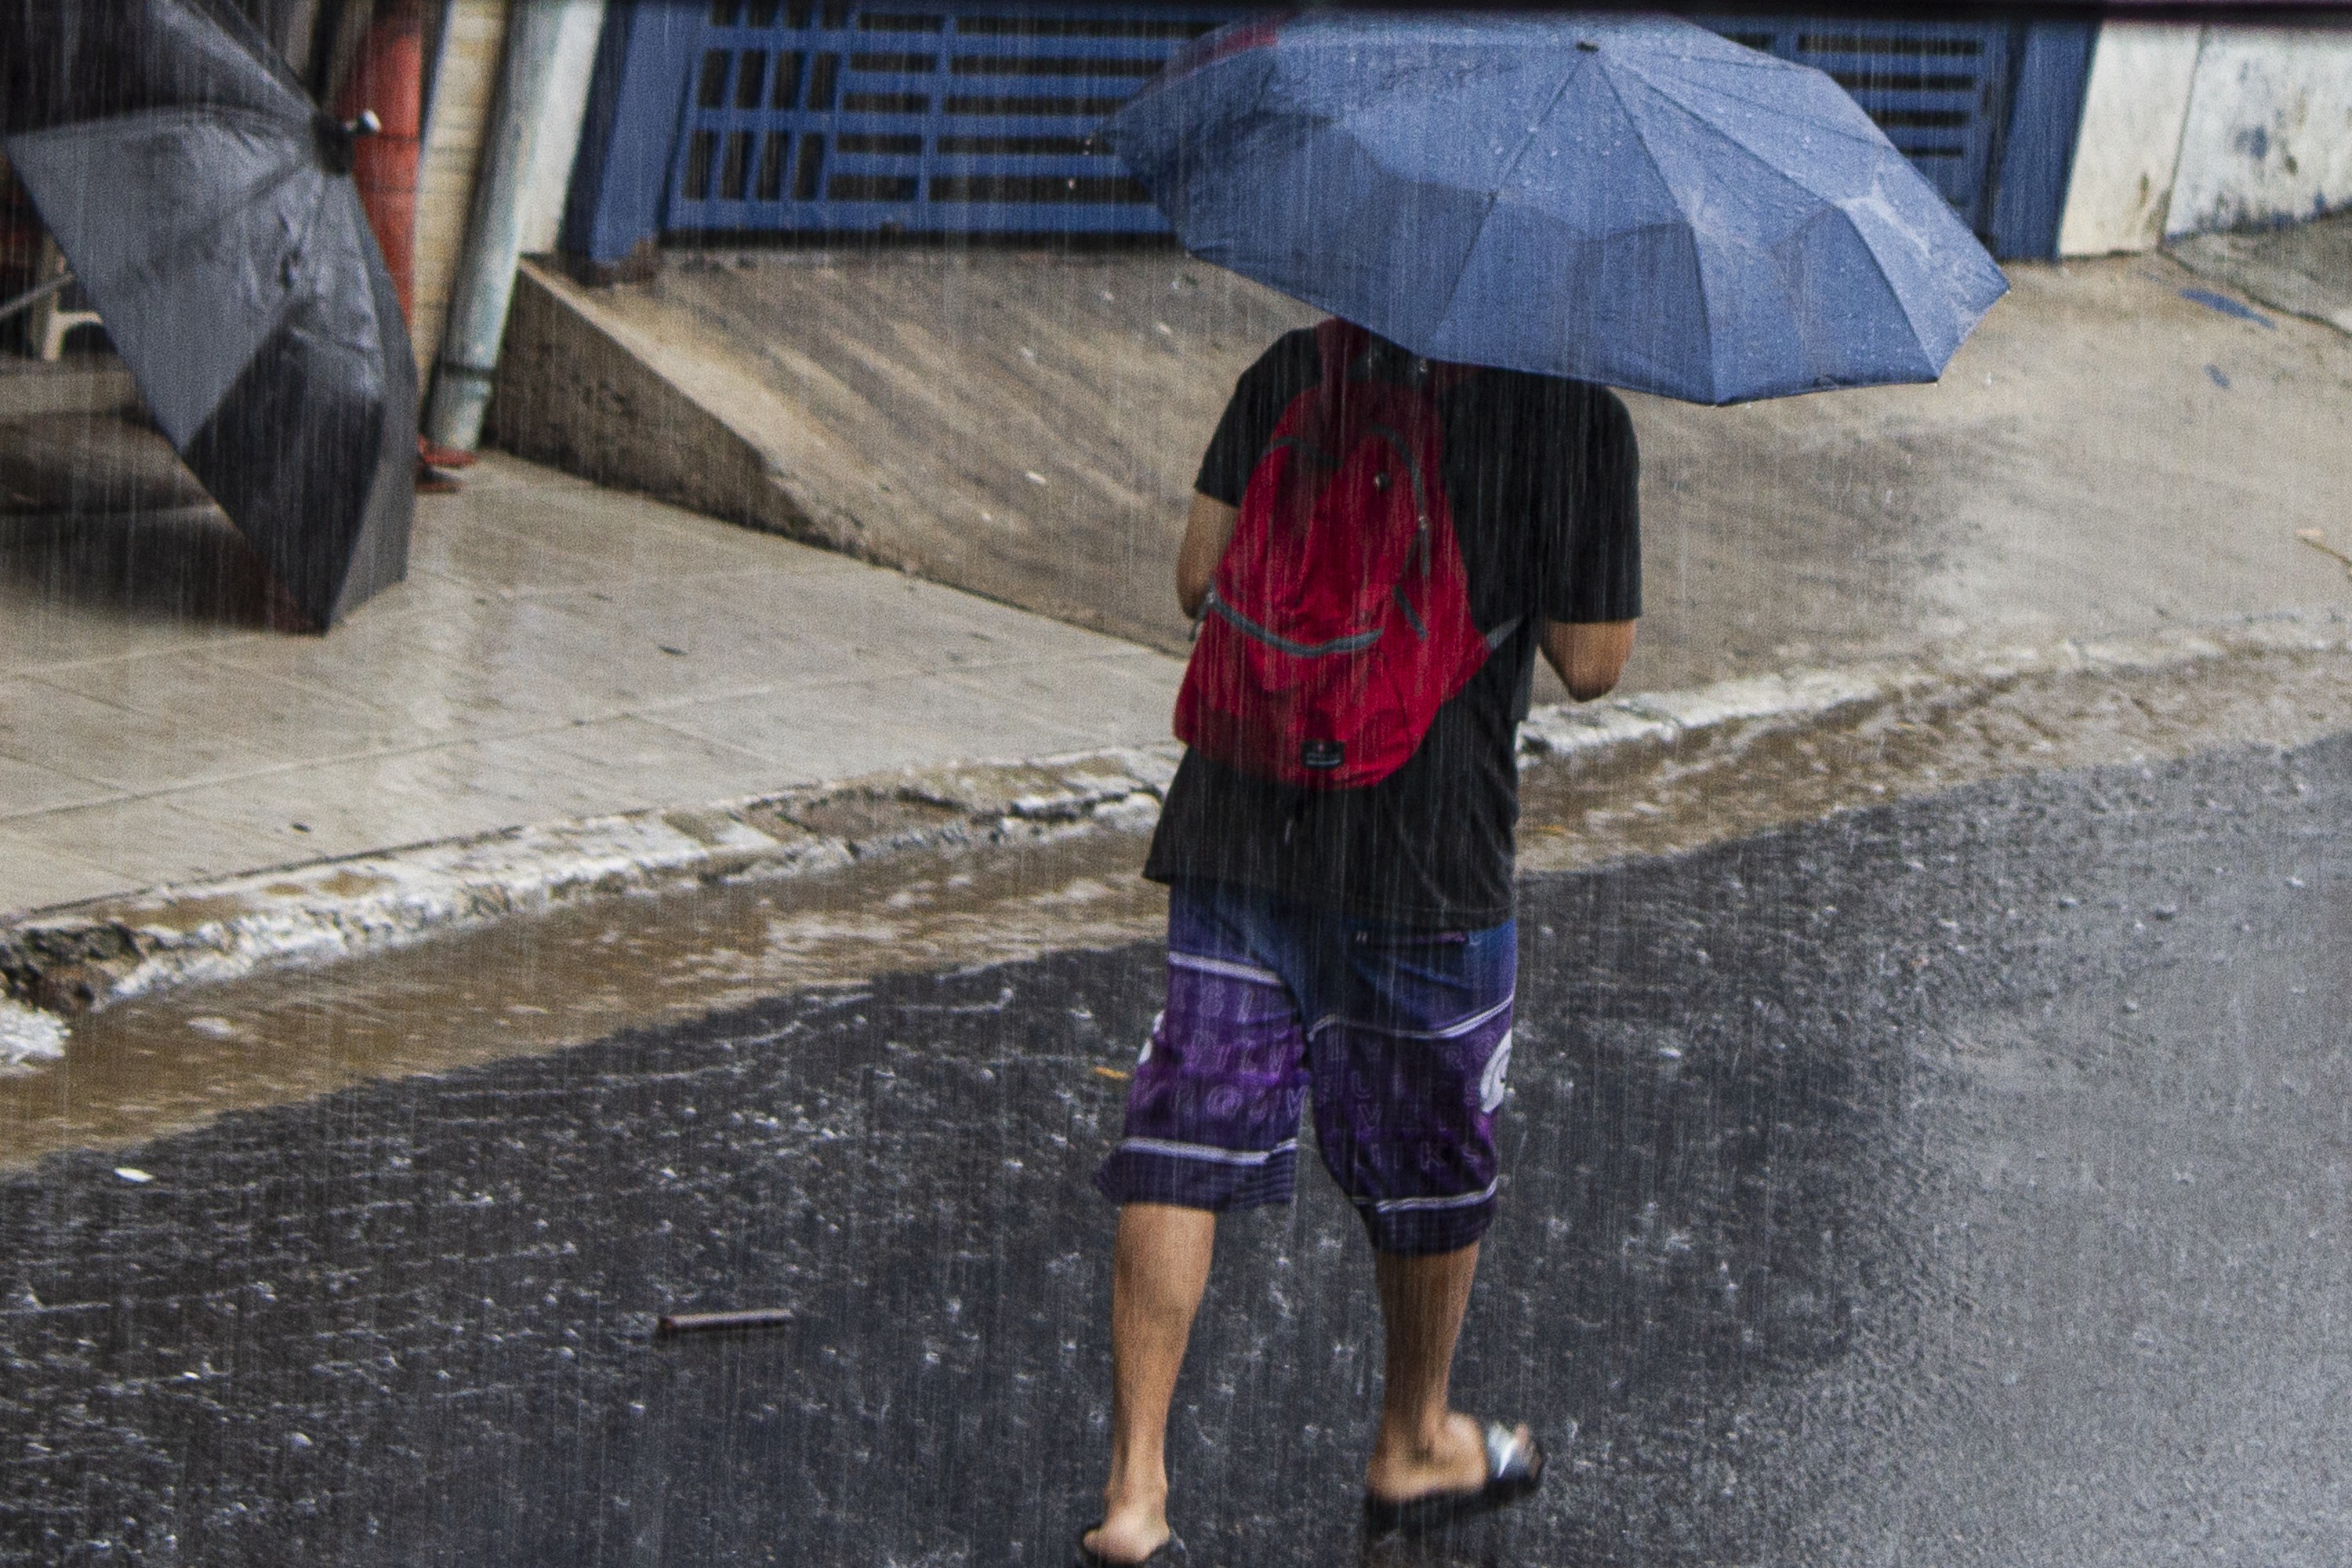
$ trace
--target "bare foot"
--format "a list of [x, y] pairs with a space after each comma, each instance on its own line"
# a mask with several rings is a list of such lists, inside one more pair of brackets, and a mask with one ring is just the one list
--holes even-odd
[[1108, 1504], [1102, 1522], [1081, 1537], [1084, 1547], [1108, 1562], [1118, 1563], [1140, 1563], [1170, 1539], [1171, 1532], [1164, 1515], [1164, 1505], [1138, 1502]]
[[[1445, 1493], [1476, 1491], [1488, 1480], [1484, 1427], [1472, 1417], [1459, 1412], [1449, 1412], [1434, 1441], [1423, 1447], [1384, 1427], [1367, 1469], [1366, 1485], [1370, 1495], [1385, 1502], [1402, 1502]], [[1523, 1442], [1531, 1436], [1524, 1424], [1516, 1430]]]

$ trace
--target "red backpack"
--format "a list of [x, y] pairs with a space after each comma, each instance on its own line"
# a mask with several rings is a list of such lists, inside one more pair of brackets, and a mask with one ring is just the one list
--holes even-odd
[[1286, 407], [1247, 482], [1232, 542], [1215, 574], [1175, 710], [1176, 736], [1213, 759], [1254, 775], [1318, 789], [1360, 788], [1385, 778], [1408, 762], [1444, 702], [1459, 692], [1518, 624], [1516, 618], [1487, 637], [1473, 622], [1464, 566], [1441, 479], [1442, 431], [1432, 381], [1465, 371], [1439, 365], [1415, 387], [1372, 378], [1367, 372], [1376, 341], [1363, 329], [1332, 319], [1317, 329], [1322, 377]]

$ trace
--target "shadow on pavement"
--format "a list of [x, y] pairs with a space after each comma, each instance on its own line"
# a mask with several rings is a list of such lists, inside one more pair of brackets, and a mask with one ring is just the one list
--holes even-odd
[[13, 599], [115, 608], [131, 618], [262, 628], [273, 626], [273, 586], [260, 560], [185, 468], [161, 434], [135, 420], [102, 415], [53, 414], [0, 422], [0, 590]]

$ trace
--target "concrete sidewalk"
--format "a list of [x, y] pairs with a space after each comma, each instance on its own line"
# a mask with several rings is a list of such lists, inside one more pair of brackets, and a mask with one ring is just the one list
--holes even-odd
[[[2352, 337], [2256, 306], [2166, 257], [2011, 267], [2012, 286], [1935, 384], [1851, 390], [1717, 409], [1633, 395], [1642, 458], [1646, 614], [1625, 689], [1670, 691], [1787, 668], [2147, 632], [2251, 614], [2327, 611], [2346, 602], [2341, 571], [2295, 539], [2302, 529], [2347, 533], [2341, 499], [2352, 486]], [[1171, 250], [1048, 255], [906, 249], [679, 254], [654, 282], [594, 290], [539, 271], [523, 279], [494, 416], [502, 442], [591, 478], [835, 543], [924, 574], [1181, 655], [1189, 630], [1166, 589], [1199, 457], [1238, 373], [1281, 331], [1311, 312]], [[1540, 700], [1565, 695], [1543, 676]]]
[[[152, 432], [81, 404], [0, 415], [0, 919], [175, 884], [174, 929], [228, 903], [254, 921], [255, 873], [309, 864], [300, 898], [332, 901], [335, 860], [420, 845], [441, 902], [536, 889], [555, 872], [513, 866], [516, 846], [465, 842], [535, 825], [586, 825], [538, 837], [563, 877], [670, 855], [607, 841], [668, 828], [614, 817], [708, 806], [896, 771], [1165, 744], [1184, 630], [1165, 588], [1190, 463], [1233, 372], [1281, 322], [1277, 307], [1171, 256], [1053, 258], [898, 253], [861, 262], [685, 268], [656, 289], [594, 296], [542, 278], [515, 357], [597, 419], [561, 426], [593, 450], [639, 456], [666, 442], [775, 503], [784, 479], [816, 477], [835, 513], [734, 509], [774, 527], [795, 526], [1047, 612], [1050, 617], [500, 457], [488, 458], [461, 496], [421, 500], [412, 578], [322, 639], [271, 633], [256, 563]], [[2352, 483], [2352, 342], [2326, 327], [2240, 307], [2170, 260], [2028, 268], [1941, 384], [1709, 411], [1641, 398], [1649, 613], [1625, 689], [1718, 705], [1717, 688], [1890, 660], [1998, 668], [2012, 649], [2338, 615], [2348, 600], [2342, 568], [2294, 539], [2306, 527], [2349, 536], [2341, 500]], [[770, 417], [805, 395], [807, 451], [768, 453], [718, 416]], [[693, 349], [717, 323], [778, 347], [761, 374]], [[820, 353], [793, 340], [782, 305], [838, 294]], [[1079, 795], [1149, 788], [1152, 764], [1112, 761]], [[1068, 342], [1032, 362], [1020, 348], [1058, 324]], [[1013, 801], [1031, 786], [1008, 773], [975, 795]], [[553, 345], [562, 306], [583, 330]], [[374, 920], [338, 903], [320, 921]]]
[[[216, 516], [189, 507], [117, 517], [18, 516], [0, 520], [0, 916], [146, 889], [538, 823], [739, 797], [917, 763], [1018, 758], [1163, 740], [1181, 664], [1168, 657], [959, 592], [492, 456], [457, 497], [421, 499], [410, 578], [322, 639], [272, 633], [260, 626], [251, 562]], [[110, 438], [135, 448], [141, 433], [116, 426]]]

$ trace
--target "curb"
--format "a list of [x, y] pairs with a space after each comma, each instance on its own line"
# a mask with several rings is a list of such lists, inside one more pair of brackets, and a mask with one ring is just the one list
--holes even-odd
[[[1181, 750], [1175, 744], [1076, 753], [1028, 762], [912, 769], [695, 808], [661, 808], [497, 832], [37, 911], [0, 927], [0, 1068], [63, 1051], [65, 1016], [173, 986], [226, 980], [268, 968], [345, 958], [593, 899], [716, 882], [793, 879], [919, 851], [1037, 843], [1095, 832], [1144, 833], [1154, 824]], [[1521, 768], [1607, 766], [1728, 731], [1775, 733], [1941, 692], [1973, 693], [2039, 674], [2158, 672], [2234, 656], [2347, 647], [2300, 618], [2286, 616], [2228, 628], [1927, 659], [1895, 660], [1730, 679], [1698, 688], [1536, 710], [1519, 731]]]
[[1860, 717], [1867, 710], [1937, 695], [1981, 694], [2026, 679], [2074, 673], [2123, 675], [2161, 673], [2227, 658], [2352, 649], [2340, 629], [2347, 618], [2339, 612], [2326, 617], [2336, 635], [2323, 635], [2313, 618], [2289, 612], [2232, 624], [2133, 638], [2071, 639], [2044, 647], [1977, 650], [1935, 658], [1893, 659], [1727, 679], [1703, 687], [1536, 710], [1522, 724], [1518, 742], [1523, 772], [1531, 760], [1601, 763], [1740, 725], [1753, 725], [1761, 732], [1786, 731], [1825, 720]]
[[0, 1067], [63, 1048], [56, 1018], [168, 987], [232, 979], [268, 967], [331, 961], [592, 899], [728, 880], [784, 879], [835, 870], [882, 856], [968, 846], [1034, 843], [1094, 830], [1141, 831], [1154, 823], [1181, 750], [1174, 747], [1106, 750], [1028, 762], [913, 769], [704, 806], [657, 808], [492, 833], [121, 896], [28, 914], [0, 928]]

